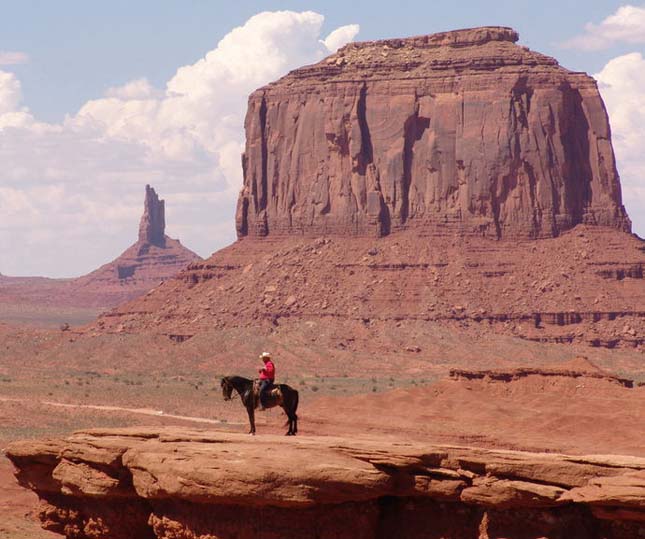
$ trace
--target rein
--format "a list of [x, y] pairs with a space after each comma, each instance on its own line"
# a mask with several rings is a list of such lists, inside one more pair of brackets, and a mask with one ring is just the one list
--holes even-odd
[[234, 390], [234, 391], [231, 392], [231, 396], [228, 400], [228, 402], [230, 402], [234, 400], [236, 398], [240, 398], [241, 400], [241, 397], [238, 392]]
[[231, 391], [231, 395], [228, 401], [231, 401], [235, 399], [233, 398], [239, 397], [240, 400], [242, 400], [242, 396], [238, 388], [229, 380], [227, 380], [227, 384], [232, 388]]

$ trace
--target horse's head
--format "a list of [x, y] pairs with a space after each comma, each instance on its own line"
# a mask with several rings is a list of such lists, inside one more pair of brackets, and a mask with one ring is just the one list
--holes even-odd
[[223, 397], [225, 401], [227, 401], [231, 400], [232, 396], [233, 386], [226, 376], [221, 379], [221, 384]]

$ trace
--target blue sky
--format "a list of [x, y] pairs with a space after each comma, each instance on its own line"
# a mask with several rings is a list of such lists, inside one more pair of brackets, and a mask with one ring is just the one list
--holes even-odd
[[[573, 1], [415, 1], [381, 2], [361, 0], [324, 2], [116, 0], [0, 1], [0, 159], [4, 172], [0, 177], [0, 274], [68, 276], [84, 274], [115, 257], [135, 240], [145, 183], [152, 183], [168, 205], [168, 232], [205, 257], [234, 239], [233, 212], [240, 181], [239, 154], [243, 145], [242, 124], [247, 93], [299, 65], [314, 62], [331, 52], [320, 41], [340, 26], [345, 40], [367, 40], [415, 35], [483, 25], [512, 26], [520, 32], [520, 43], [557, 58], [563, 66], [597, 75], [609, 110], [628, 212], [632, 216], [635, 231], [645, 237], [645, 158], [641, 150], [645, 132], [645, 4], [614, 1]], [[262, 11], [291, 10], [298, 13], [254, 16]], [[247, 68], [240, 76], [234, 72], [238, 64]]]
[[571, 69], [596, 72], [611, 58], [630, 49], [621, 45], [591, 54], [562, 48], [557, 45], [581, 31], [586, 22], [601, 20], [625, 2], [607, 0], [586, 2], [583, 10], [579, 1], [566, 0], [537, 2], [524, 0], [478, 1], [437, 0], [382, 2], [361, 0], [345, 1], [283, 2], [130, 0], [112, 0], [108, 2], [23, 0], [4, 2], [0, 24], [0, 49], [28, 52], [31, 61], [14, 69], [22, 82], [25, 101], [38, 118], [47, 121], [60, 121], [66, 113], [75, 113], [86, 100], [102, 95], [105, 88], [122, 84], [132, 79], [146, 77], [153, 85], [162, 86], [179, 66], [191, 63], [213, 48], [222, 37], [234, 27], [242, 24], [251, 16], [263, 10], [312, 10], [324, 15], [323, 35], [344, 24], [359, 23], [361, 28], [358, 41], [431, 33], [451, 29], [487, 25], [512, 26], [520, 32], [521, 42], [535, 50], [557, 57], [562, 64]]

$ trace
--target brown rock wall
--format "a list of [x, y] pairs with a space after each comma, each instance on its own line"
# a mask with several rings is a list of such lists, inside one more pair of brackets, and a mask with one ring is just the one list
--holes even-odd
[[139, 242], [151, 244], [161, 247], [165, 247], [165, 200], [160, 200], [154, 189], [149, 186], [151, 185], [146, 185], [145, 191], [144, 208], [144, 213], [140, 221], [139, 232]]
[[243, 160], [244, 186], [238, 202], [237, 227], [239, 236], [344, 234], [378, 236], [409, 227], [434, 235], [454, 232], [502, 238], [552, 237], [580, 223], [599, 224], [629, 230], [631, 225], [623, 207], [606, 112], [593, 78], [566, 70], [553, 59], [514, 44], [518, 34], [505, 28], [485, 28], [414, 38], [350, 44], [318, 64], [302, 68], [251, 94], [246, 121], [247, 145]]

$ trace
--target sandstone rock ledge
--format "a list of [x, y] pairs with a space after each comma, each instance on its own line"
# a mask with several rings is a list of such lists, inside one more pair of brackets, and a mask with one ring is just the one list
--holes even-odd
[[629, 538], [645, 536], [645, 459], [618, 455], [578, 456], [412, 443], [387, 439], [308, 437], [293, 439], [271, 436], [250, 437], [227, 432], [190, 430], [170, 427], [90, 430], [79, 432], [65, 439], [17, 442], [8, 447], [7, 454], [17, 468], [18, 482], [38, 493], [45, 504], [40, 516], [44, 527], [70, 538], [141, 539], [152, 538], [181, 539], [308, 538], [492, 538]]

